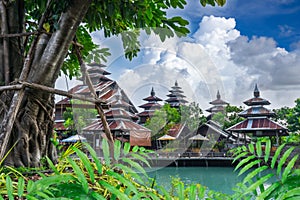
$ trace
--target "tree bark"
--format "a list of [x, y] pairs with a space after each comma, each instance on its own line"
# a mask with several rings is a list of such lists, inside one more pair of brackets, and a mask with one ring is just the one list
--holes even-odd
[[[55, 154], [54, 148], [50, 141], [53, 134], [53, 119], [54, 95], [44, 91], [33, 88], [26, 88], [24, 95], [20, 103], [20, 108], [17, 113], [16, 116], [8, 143], [7, 150], [13, 145], [15, 141], [19, 140], [16, 146], [8, 156], [5, 161], [6, 164], [18, 167], [23, 166], [27, 166], [35, 167], [40, 166], [40, 162], [41, 158], [47, 156], [54, 161]], [[75, 35], [76, 31], [86, 12], [90, 4], [90, 0], [72, 0], [69, 6], [63, 14], [62, 12], [59, 22], [59, 29], [50, 35], [46, 34], [42, 34], [39, 36], [33, 59], [31, 65], [26, 81], [50, 87], [54, 87], [55, 82], [58, 77], [59, 73], [68, 49]], [[7, 104], [11, 99], [11, 97], [6, 99], [5, 103]], [[2, 115], [3, 118], [6, 114]]]

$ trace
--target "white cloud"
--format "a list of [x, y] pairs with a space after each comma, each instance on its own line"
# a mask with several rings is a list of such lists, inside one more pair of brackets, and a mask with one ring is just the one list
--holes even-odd
[[[151, 87], [154, 86], [157, 94], [160, 98], [166, 99], [169, 90], [176, 80], [183, 89], [188, 100], [198, 102], [203, 110], [211, 106], [207, 103], [215, 98], [217, 90], [220, 90], [223, 99], [234, 105], [242, 105], [243, 101], [253, 96], [254, 83], [258, 83], [262, 97], [269, 99], [272, 103], [272, 107], [293, 106], [295, 99], [299, 97], [300, 83], [299, 75], [300, 59], [300, 51], [296, 49], [292, 53], [278, 47], [275, 39], [264, 37], [252, 37], [251, 39], [242, 35], [236, 28], [236, 22], [234, 18], [226, 18], [222, 17], [206, 16], [202, 20], [197, 31], [189, 39], [175, 38], [167, 39], [163, 44], [157, 36], [151, 35], [141, 34], [141, 41], [142, 47], [138, 57], [132, 63], [120, 58], [122, 53], [119, 52], [121, 47], [117, 45], [116, 39], [112, 40], [113, 48], [118, 48], [118, 55], [111, 58], [108, 63], [110, 71], [114, 74], [119, 74], [117, 80], [120, 85], [129, 95], [137, 106], [141, 104], [143, 98], [149, 95]], [[104, 44], [109, 46], [110, 42], [107, 39]]]

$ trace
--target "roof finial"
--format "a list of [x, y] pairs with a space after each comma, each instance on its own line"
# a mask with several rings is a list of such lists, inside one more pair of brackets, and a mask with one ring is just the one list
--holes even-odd
[[259, 92], [257, 84], [255, 84], [254, 95], [254, 97], [258, 98], [260, 96], [260, 92]]
[[152, 95], [150, 96], [155, 96], [155, 92], [153, 86], [150, 94]]
[[178, 84], [177, 79], [175, 82], [175, 85], [177, 88]]
[[221, 99], [221, 96], [218, 89], [217, 94], [217, 98], [218, 100]]

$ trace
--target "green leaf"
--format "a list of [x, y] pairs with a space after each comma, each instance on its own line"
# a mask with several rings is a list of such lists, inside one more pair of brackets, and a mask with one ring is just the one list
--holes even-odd
[[127, 155], [129, 153], [130, 149], [130, 143], [126, 142], [124, 145], [124, 155]]
[[259, 142], [256, 142], [256, 148], [257, 156], [260, 157], [262, 156], [262, 152], [261, 141], [257, 141]]
[[226, 2], [226, 0], [216, 0], [216, 1], [219, 7], [220, 6], [224, 6]]
[[295, 148], [296, 147], [292, 147], [290, 148], [284, 153], [279, 162], [277, 169], [277, 174], [278, 176], [281, 172], [282, 167], [285, 163], [287, 159], [291, 153]]
[[198, 191], [198, 196], [200, 199], [204, 199], [206, 191], [206, 188], [203, 186], [199, 184], [197, 185]]
[[254, 166], [260, 163], [262, 161], [260, 160], [255, 160], [251, 162], [244, 166], [239, 173], [238, 176], [242, 175], [242, 174]]
[[35, 187], [35, 185], [33, 181], [31, 180], [29, 180], [27, 184], [27, 188], [26, 186], [27, 190], [28, 195], [29, 194], [33, 191], [34, 191]]
[[122, 160], [130, 165], [136, 169], [140, 172], [143, 173], [147, 178], [147, 174], [145, 170], [141, 165], [134, 161], [128, 158], [122, 158]]
[[11, 178], [8, 176], [6, 176], [6, 185], [7, 193], [9, 200], [14, 200], [13, 191], [13, 187]]
[[148, 159], [146, 159], [142, 156], [138, 154], [133, 153], [133, 154], [130, 155], [135, 158], [140, 161], [141, 161], [147, 165], [148, 167], [152, 167], [151, 166], [147, 160]]
[[231, 162], [233, 163], [239, 159], [247, 155], [249, 153], [247, 152], [243, 152], [241, 153], [235, 157], [233, 161]]
[[73, 150], [76, 152], [77, 156], [78, 156], [85, 167], [87, 171], [90, 178], [91, 178], [91, 182], [94, 183], [95, 181], [95, 177], [94, 170], [92, 166], [90, 161], [86, 155], [87, 154], [85, 154], [77, 148], [75, 147], [73, 147]]
[[132, 152], [137, 152], [139, 150], [139, 146], [135, 146], [132, 148]]
[[294, 188], [288, 191], [283, 195], [283, 199], [294, 198], [295, 200], [300, 198], [300, 187], [296, 187], [298, 188]]
[[116, 161], [119, 160], [121, 151], [121, 142], [118, 140], [116, 140], [114, 144], [114, 157]]
[[282, 144], [282, 145], [278, 147], [272, 159], [271, 164], [271, 168], [274, 169], [276, 162], [278, 157], [281, 152], [281, 151], [285, 145], [286, 144]]
[[177, 193], [178, 197], [180, 200], [184, 200], [184, 186], [183, 182], [179, 182], [176, 188], [177, 189]]
[[138, 193], [138, 192], [135, 186], [127, 179], [123, 176], [117, 173], [110, 170], [109, 169], [106, 173], [106, 174], [115, 178], [121, 182], [122, 182], [122, 184], [126, 185], [130, 190], [136, 194]]
[[243, 179], [243, 183], [249, 182], [251, 179], [261, 172], [269, 168], [267, 167], [269, 166], [264, 166], [260, 167], [247, 174], [247, 176]]
[[18, 179], [18, 197], [21, 198], [23, 196], [25, 187], [25, 182], [24, 178], [20, 177]]
[[118, 168], [123, 170], [125, 172], [131, 175], [137, 182], [142, 183], [143, 183], [143, 181], [141, 177], [135, 172], [137, 171], [135, 171], [127, 166], [126, 166], [122, 164], [116, 164], [115, 167], [119, 167]]
[[101, 162], [98, 157], [95, 151], [88, 143], [84, 143], [85, 146], [88, 150], [93, 159], [94, 163], [95, 163], [99, 174], [102, 174], [102, 166]]
[[152, 11], [151, 9], [147, 9], [146, 12], [146, 14], [149, 20], [152, 20], [153, 16]]
[[[60, 175], [55, 175], [49, 176], [45, 178], [39, 180], [35, 182], [36, 185], [40, 185], [44, 187], [49, 187], [51, 185], [55, 185], [55, 184], [67, 182], [74, 181], [76, 180], [72, 175], [68, 174], [58, 174]], [[27, 183], [27, 187], [28, 188], [28, 185]], [[27, 191], [29, 190], [27, 189]]]
[[263, 200], [268, 199], [267, 197], [275, 190], [282, 185], [278, 182], [273, 183], [271, 186], [270, 186], [263, 192], [260, 194], [259, 195], [257, 198], [257, 200]]
[[50, 199], [50, 197], [45, 193], [41, 191], [35, 191], [35, 194], [40, 197], [42, 197], [42, 199]]
[[101, 195], [96, 192], [92, 191], [91, 194], [91, 195], [94, 199], [101, 200], [106, 200], [106, 198], [105, 198]]
[[249, 156], [248, 157], [241, 160], [235, 168], [234, 171], [235, 171], [241, 167], [243, 165], [247, 163], [251, 160], [255, 158], [257, 158], [253, 155]]
[[189, 199], [196, 199], [197, 194], [196, 185], [192, 184], [190, 187], [189, 194]]
[[246, 192], [245, 192], [246, 194], [254, 191], [262, 184], [264, 183], [269, 179], [275, 175], [271, 173], [269, 174], [268, 174], [258, 179], [258, 180], [248, 187]]
[[158, 188], [162, 193], [165, 199], [168, 200], [172, 200], [172, 196], [171, 198], [169, 191], [166, 190], [165, 187], [162, 186], [158, 186]]
[[251, 142], [248, 146], [249, 152], [253, 154], [254, 154], [254, 146]]
[[46, 158], [47, 162], [50, 167], [54, 172], [55, 174], [59, 174], [58, 170], [57, 169], [53, 163], [49, 158], [47, 155]]
[[267, 140], [266, 142], [265, 153], [264, 160], [266, 164], [268, 160], [270, 155], [271, 147], [271, 140]]
[[109, 191], [113, 194], [117, 196], [119, 199], [126, 200], [130, 200], [127, 196], [114, 186], [113, 186], [106, 182], [102, 180], [100, 180], [99, 183]]
[[110, 159], [109, 146], [108, 141], [105, 139], [103, 139], [102, 142], [103, 153], [105, 162], [106, 165], [109, 166], [111, 165]]
[[82, 186], [83, 189], [86, 194], [88, 194], [89, 190], [88, 182], [83, 171], [80, 168], [72, 159], [68, 157], [67, 159], [68, 161], [71, 165], [76, 175], [79, 182]]
[[289, 162], [287, 166], [284, 170], [283, 174], [282, 175], [282, 183], [286, 183], [285, 182], [288, 176], [291, 172], [291, 171], [294, 166], [294, 165], [298, 158], [298, 155], [294, 156], [290, 162]]

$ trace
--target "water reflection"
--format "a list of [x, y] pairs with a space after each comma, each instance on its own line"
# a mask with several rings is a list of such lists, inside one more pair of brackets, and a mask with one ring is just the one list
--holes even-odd
[[229, 194], [232, 194], [232, 188], [239, 182], [243, 179], [243, 176], [239, 177], [237, 172], [234, 172], [234, 168], [228, 167], [177, 167], [179, 168], [173, 167], [166, 167], [164, 168], [159, 168], [155, 171], [153, 171], [149, 172], [150, 177], [156, 177], [158, 184], [163, 186], [167, 189], [170, 189], [171, 185], [171, 177], [176, 177], [180, 178], [183, 182], [187, 184], [194, 183], [199, 183], [208, 187], [209, 189]]

